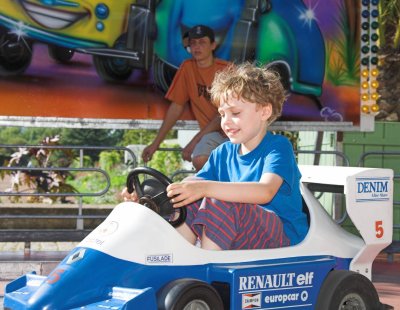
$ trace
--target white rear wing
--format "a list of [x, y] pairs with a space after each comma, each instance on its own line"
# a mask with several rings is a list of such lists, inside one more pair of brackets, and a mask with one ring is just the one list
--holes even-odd
[[371, 279], [371, 270], [372, 262], [379, 253], [392, 242], [393, 230], [393, 170], [389, 169], [375, 168], [349, 167], [315, 166], [300, 165], [299, 167], [302, 174], [302, 182], [307, 183], [308, 187], [321, 190], [325, 188], [332, 192], [342, 191], [345, 195], [346, 209], [349, 216], [355, 226], [358, 230], [365, 243], [365, 245], [354, 258], [351, 263], [350, 269], [363, 274]]

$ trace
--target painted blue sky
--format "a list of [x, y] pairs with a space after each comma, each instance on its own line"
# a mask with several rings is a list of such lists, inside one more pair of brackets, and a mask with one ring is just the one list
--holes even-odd
[[315, 15], [319, 26], [325, 38], [330, 38], [336, 34], [338, 25], [337, 22], [340, 17], [340, 7], [344, 5], [342, 0], [303, 0], [307, 7], [314, 9]]

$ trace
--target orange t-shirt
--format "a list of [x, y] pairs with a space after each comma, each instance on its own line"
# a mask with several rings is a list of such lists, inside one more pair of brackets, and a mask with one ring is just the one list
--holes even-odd
[[216, 72], [226, 67], [230, 63], [224, 60], [216, 58], [211, 66], [206, 68], [202, 68], [198, 67], [194, 59], [189, 59], [184, 61], [179, 68], [170, 86], [165, 98], [180, 105], [184, 105], [188, 100], [193, 113], [202, 130], [217, 114], [217, 108], [211, 104], [208, 89], [211, 85]]

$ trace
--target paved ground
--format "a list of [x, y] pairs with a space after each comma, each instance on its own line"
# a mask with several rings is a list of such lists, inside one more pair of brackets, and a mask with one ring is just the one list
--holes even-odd
[[[74, 243], [59, 243], [51, 245], [45, 244], [38, 245], [32, 244], [31, 253], [29, 256], [24, 256], [23, 249], [23, 244], [13, 245], [13, 250], [11, 251], [12, 246], [8, 244], [8, 251], [0, 251], [0, 310], [3, 306], [2, 299], [4, 295], [4, 287], [10, 280], [15, 278], [17, 273], [22, 275], [35, 269], [36, 273], [45, 275], [49, 273], [67, 253], [70, 249], [74, 247]], [[374, 262], [372, 272], [372, 279], [380, 297], [381, 302], [392, 306], [396, 310], [400, 310], [400, 255], [394, 255], [393, 262], [389, 262], [386, 255], [380, 255]], [[50, 251], [41, 251], [39, 247], [44, 247], [48, 248], [52, 245], [54, 250]]]
[[400, 255], [396, 255], [393, 262], [388, 262], [386, 255], [380, 255], [374, 262], [372, 270], [372, 280], [374, 284], [378, 291], [380, 298], [381, 302], [389, 305], [393, 306], [395, 310], [400, 310]]

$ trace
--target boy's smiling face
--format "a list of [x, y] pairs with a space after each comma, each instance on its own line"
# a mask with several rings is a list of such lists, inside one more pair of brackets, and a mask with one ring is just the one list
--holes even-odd
[[241, 153], [245, 154], [256, 148], [263, 138], [267, 129], [268, 120], [272, 113], [271, 103], [263, 106], [250, 102], [236, 96], [228, 95], [225, 99], [221, 101], [218, 110], [221, 117], [221, 127], [232, 143], [237, 144], [241, 144]]

